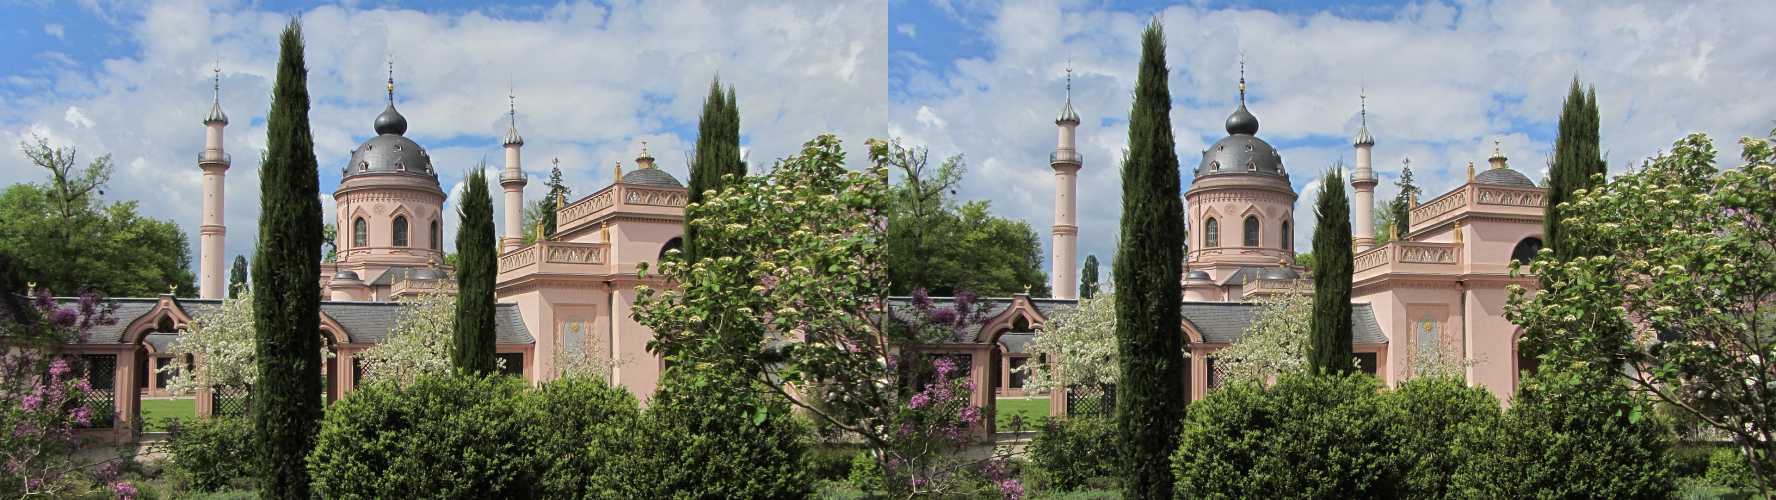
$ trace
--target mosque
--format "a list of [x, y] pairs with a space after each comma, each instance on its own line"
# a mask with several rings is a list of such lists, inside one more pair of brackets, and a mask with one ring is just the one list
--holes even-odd
[[[1360, 367], [1392, 384], [1414, 376], [1416, 360], [1436, 352], [1467, 359], [1467, 380], [1508, 399], [1526, 362], [1515, 349], [1521, 331], [1504, 318], [1508, 285], [1535, 285], [1533, 277], [1511, 276], [1511, 260], [1526, 261], [1540, 246], [1543, 192], [1496, 153], [1478, 175], [1470, 163], [1468, 183], [1411, 209], [1411, 226], [1391, 242], [1375, 245], [1372, 211], [1377, 180], [1370, 162], [1375, 141], [1367, 129], [1364, 123], [1353, 141], [1357, 165], [1351, 177], [1355, 207], [1354, 346]], [[520, 220], [527, 177], [522, 168], [523, 145], [514, 112], [503, 140], [505, 167], [499, 176], [505, 212], [496, 286], [498, 351], [508, 371], [537, 383], [556, 377], [555, 359], [575, 348], [619, 362], [609, 380], [646, 399], [653, 391], [665, 363], [645, 349], [653, 333], [629, 317], [639, 286], [662, 286], [659, 278], [640, 276], [636, 267], [681, 246], [686, 187], [656, 166], [644, 147], [627, 174], [619, 163], [612, 184], [558, 208], [558, 231], [552, 238], [525, 244]], [[385, 340], [395, 325], [400, 298], [454, 290], [451, 267], [443, 265], [442, 226], [446, 197], [425, 147], [406, 137], [408, 122], [396, 109], [391, 74], [387, 107], [370, 125], [375, 134], [352, 151], [335, 193], [338, 261], [322, 264], [321, 338], [337, 356], [326, 360], [327, 398], [337, 399], [357, 388], [363, 371], [353, 354]], [[1299, 200], [1279, 152], [1259, 136], [1259, 119], [1246, 107], [1242, 75], [1240, 105], [1225, 122], [1227, 135], [1204, 150], [1185, 195], [1188, 234], [1179, 335], [1186, 338], [1188, 398], [1199, 399], [1218, 386], [1224, 374], [1209, 354], [1242, 339], [1261, 298], [1280, 293], [1311, 293], [1312, 281], [1294, 261], [1294, 214]], [[218, 308], [225, 294], [223, 198], [230, 157], [222, 148], [227, 118], [217, 101], [204, 118], [206, 145], [198, 157], [204, 184], [199, 299], [119, 298], [118, 325], [95, 329], [91, 343], [71, 347], [90, 360], [98, 398], [111, 400], [121, 415], [138, 415], [140, 396], [164, 394], [166, 380], [156, 369], [181, 362], [166, 352], [193, 318]], [[978, 387], [973, 403], [991, 406], [998, 396], [1024, 396], [1019, 367], [1032, 362], [1029, 346], [1048, 318], [1077, 301], [1076, 179], [1086, 160], [1074, 147], [1080, 116], [1071, 104], [1069, 95], [1057, 118], [1058, 142], [1048, 161], [1055, 174], [1052, 273], [1055, 298], [992, 297], [991, 319], [966, 341], [930, 347], [934, 351], [965, 357]], [[1077, 414], [1090, 398], [1072, 394], [1053, 394], [1051, 411]], [[197, 395], [199, 413], [215, 411], [208, 391]], [[124, 434], [132, 418], [112, 420], [111, 430]]]

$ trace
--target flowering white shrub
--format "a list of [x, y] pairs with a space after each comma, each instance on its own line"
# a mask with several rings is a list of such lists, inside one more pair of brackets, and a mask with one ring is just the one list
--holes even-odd
[[1062, 307], [1041, 331], [1036, 334], [1031, 349], [1039, 359], [1043, 356], [1059, 363], [1041, 367], [1038, 363], [1030, 363], [1018, 368], [1029, 376], [1025, 382], [1025, 392], [1046, 393], [1057, 388], [1072, 385], [1091, 386], [1116, 383], [1119, 378], [1117, 351], [1115, 336], [1116, 321], [1114, 292], [1106, 290], [1089, 299], [1080, 300], [1077, 306]]

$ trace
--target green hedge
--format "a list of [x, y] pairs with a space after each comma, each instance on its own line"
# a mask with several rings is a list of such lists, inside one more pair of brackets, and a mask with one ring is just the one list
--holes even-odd
[[187, 421], [171, 420], [166, 424], [168, 433], [166, 444], [167, 459], [165, 468], [170, 484], [177, 489], [198, 492], [211, 492], [249, 486], [255, 475], [255, 457], [252, 437], [253, 425], [251, 420], [238, 417], [201, 417]]
[[1571, 499], [1664, 498], [1676, 491], [1676, 478], [1664, 454], [1669, 446], [1667, 429], [1653, 414], [1650, 406], [1634, 399], [1616, 379], [1619, 375], [1606, 371], [1591, 374], [1544, 371], [1518, 392], [1504, 418], [1491, 425], [1462, 429], [1457, 448], [1464, 463], [1452, 480], [1453, 490], [1468, 498], [1566, 498]]
[[1469, 386], [1460, 378], [1419, 378], [1406, 381], [1380, 396], [1388, 418], [1385, 441], [1399, 448], [1393, 463], [1393, 487], [1397, 498], [1431, 499], [1448, 497], [1450, 493], [1450, 479], [1464, 463], [1464, 458], [1457, 454], [1453, 444], [1464, 429], [1491, 425], [1502, 418], [1500, 403], [1485, 387]]
[[316, 446], [308, 461], [317, 494], [330, 498], [390, 498], [422, 492], [434, 498], [524, 497], [538, 467], [531, 463], [535, 444], [528, 441], [520, 401], [527, 383], [516, 377], [492, 376], [423, 378], [404, 390], [386, 382], [357, 392], [328, 408]]
[[1222, 389], [1189, 406], [1178, 450], [1172, 457], [1178, 490], [1193, 498], [1373, 498], [1385, 496], [1394, 473], [1379, 380], [1358, 373], [1338, 376], [1285, 376], [1270, 388], [1242, 385]]
[[1757, 482], [1750, 464], [1745, 455], [1738, 450], [1731, 448], [1719, 448], [1709, 458], [1706, 476], [1707, 482], [1715, 485], [1736, 488], [1749, 488], [1757, 486]]
[[1048, 489], [1063, 491], [1079, 490], [1083, 488], [1107, 486], [1115, 482], [1117, 457], [1115, 421], [1107, 418], [1089, 417], [1049, 418], [1027, 448], [1032, 464], [1046, 479]]
[[[742, 380], [713, 377], [690, 379], [669, 371], [643, 417], [637, 435], [641, 438], [627, 464], [627, 483], [635, 487], [624, 492], [631, 498], [803, 498], [814, 494], [814, 477], [806, 461], [810, 429], [790, 415], [788, 403], [768, 396]], [[760, 411], [767, 415], [761, 419], [751, 418]]]

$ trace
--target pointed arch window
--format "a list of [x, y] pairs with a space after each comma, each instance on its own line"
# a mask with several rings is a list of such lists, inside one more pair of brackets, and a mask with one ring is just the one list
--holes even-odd
[[408, 246], [408, 222], [405, 216], [398, 216], [394, 218], [392, 235], [393, 237], [393, 246]]
[[1206, 219], [1204, 224], [1205, 230], [1205, 247], [1219, 247], [1218, 228], [1218, 220], [1212, 217]]
[[1290, 223], [1284, 220], [1281, 224], [1281, 229], [1279, 233], [1281, 240], [1283, 250], [1290, 250], [1292, 246], [1292, 240], [1290, 230]]
[[1259, 246], [1259, 238], [1260, 224], [1258, 219], [1255, 215], [1246, 217], [1244, 224], [1244, 235], [1243, 242], [1244, 246], [1254, 247]]
[[364, 218], [360, 217], [353, 222], [353, 233], [352, 248], [359, 248], [367, 246], [367, 223]]
[[430, 249], [435, 250], [439, 250], [441, 241], [440, 228], [440, 223], [436, 220], [432, 220], [430, 224], [429, 238], [430, 242]]

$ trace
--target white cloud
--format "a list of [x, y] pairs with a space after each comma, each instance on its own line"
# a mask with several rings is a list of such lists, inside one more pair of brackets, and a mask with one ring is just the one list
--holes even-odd
[[909, 38], [916, 38], [916, 25], [912, 23], [903, 23], [896, 25], [896, 31], [899, 33], [904, 35]]
[[[1776, 113], [1776, 98], [1763, 83], [1776, 79], [1776, 36], [1758, 21], [1776, 16], [1776, 4], [1748, 0], [1705, 3], [1501, 0], [1483, 3], [1414, 3], [1381, 20], [1345, 19], [1330, 14], [1294, 15], [1252, 10], [1173, 6], [1159, 13], [1166, 24], [1174, 128], [1185, 184], [1206, 144], [1226, 135], [1221, 124], [1236, 104], [1238, 56], [1246, 54], [1249, 104], [1263, 125], [1259, 136], [1278, 146], [1298, 191], [1297, 227], [1312, 228], [1312, 191], [1300, 189], [1336, 160], [1354, 168], [1355, 151], [1347, 144], [1358, 128], [1358, 87], [1367, 84], [1369, 129], [1376, 139], [1374, 167], [1382, 179], [1375, 198], [1391, 199], [1403, 158], [1412, 157], [1416, 183], [1432, 198], [1464, 182], [1469, 160], [1483, 168], [1496, 139], [1513, 167], [1539, 180], [1562, 102], [1575, 72], [1598, 89], [1604, 146], [1618, 171], [1691, 132], [1707, 132], [1725, 152], [1740, 135], [1765, 136]], [[1092, 253], [1109, 262], [1121, 209], [1118, 167], [1126, 139], [1140, 33], [1152, 13], [1063, 9], [1051, 1], [997, 3], [980, 33], [964, 33], [989, 47], [984, 55], [917, 66], [893, 77], [904, 83], [904, 96], [890, 103], [889, 130], [911, 143], [931, 145], [934, 154], [966, 153], [975, 167], [961, 185], [961, 198], [991, 200], [998, 214], [1028, 221], [1049, 245], [1046, 227], [1052, 223], [1052, 175], [1045, 158], [1055, 148], [1053, 117], [1061, 106], [1067, 59], [1075, 69], [1072, 104], [1082, 117], [1077, 143], [1085, 159], [1079, 182], [1080, 258]], [[928, 129], [926, 109], [942, 110], [948, 127]], [[1310, 230], [1297, 231], [1299, 244], [1310, 243]]]
[[65, 25], [55, 23], [45, 24], [43, 29], [46, 34], [56, 37], [58, 39], [65, 40]]
[[[812, 137], [832, 132], [856, 152], [868, 137], [882, 137], [886, 129], [886, 8], [869, 0], [818, 4], [674, 0], [606, 6], [587, 2], [559, 2], [522, 21], [476, 12], [421, 13], [327, 5], [298, 13], [304, 22], [311, 125], [321, 172], [323, 203], [336, 187], [338, 172], [352, 149], [372, 134], [370, 123], [384, 106], [387, 55], [394, 56], [397, 105], [410, 122], [407, 136], [427, 147], [448, 189], [482, 158], [503, 167], [500, 140], [507, 128], [508, 86], [516, 86], [517, 125], [526, 138], [524, 168], [535, 180], [526, 192], [535, 195], [557, 157], [568, 185], [582, 197], [609, 184], [615, 161], [631, 168], [644, 140], [661, 168], [682, 180], [704, 95], [715, 73], [738, 91], [746, 151], [756, 165], [794, 154]], [[250, 253], [259, 211], [257, 170], [277, 53], [276, 41], [289, 13], [253, 9], [252, 4], [165, 0], [139, 4], [88, 0], [84, 7], [118, 30], [113, 37], [138, 47], [96, 64], [77, 64], [57, 52], [37, 55], [38, 68], [0, 67], [7, 89], [0, 103], [0, 143], [14, 144], [36, 133], [77, 148], [83, 159], [109, 153], [120, 159], [106, 196], [140, 200], [143, 214], [179, 223], [191, 238], [194, 259], [201, 206], [201, 176], [194, 157], [204, 146], [202, 116], [211, 102], [212, 61], [221, 58], [221, 104], [230, 117], [224, 148], [235, 157], [227, 182], [228, 253]], [[19, 154], [0, 154], [0, 179], [37, 180], [43, 173]]]

